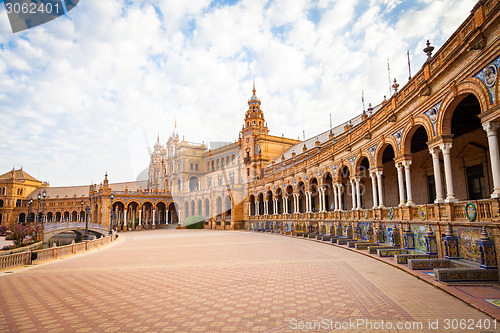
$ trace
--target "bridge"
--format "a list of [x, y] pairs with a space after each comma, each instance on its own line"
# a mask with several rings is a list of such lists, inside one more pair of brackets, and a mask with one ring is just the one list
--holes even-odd
[[[71, 231], [84, 235], [86, 227], [86, 223], [82, 222], [59, 222], [55, 223], [49, 223], [44, 225], [43, 238], [43, 242], [48, 242], [50, 238], [56, 235], [64, 232]], [[94, 233], [100, 234], [106, 236], [109, 232], [109, 226], [101, 224], [93, 223], [88, 223], [88, 231]]]

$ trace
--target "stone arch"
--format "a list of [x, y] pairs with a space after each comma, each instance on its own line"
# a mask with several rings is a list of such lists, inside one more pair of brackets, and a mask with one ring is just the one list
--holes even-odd
[[308, 190], [311, 190], [311, 185], [313, 184], [313, 180], [316, 180], [316, 183], [319, 187], [320, 181], [316, 175], [311, 175], [308, 180], [307, 185]]
[[383, 153], [386, 147], [390, 145], [391, 145], [394, 151], [396, 156], [397, 156], [399, 152], [397, 143], [396, 143], [395, 139], [391, 136], [390, 138], [384, 137], [384, 142], [380, 144], [381, 143], [378, 144], [375, 153], [375, 161], [374, 165], [378, 167], [378, 166], [382, 166], [382, 161]]
[[354, 164], [354, 170], [356, 173], [356, 175], [359, 171], [361, 165], [361, 161], [366, 157], [368, 160], [370, 168], [371, 167], [373, 167], [372, 157], [368, 151], [361, 151], [361, 153], [357, 156], [355, 161]]
[[434, 136], [434, 132], [431, 124], [427, 116], [421, 116], [414, 118], [413, 124], [408, 124], [404, 129], [402, 134], [401, 143], [401, 154], [411, 154], [411, 144], [412, 138], [415, 132], [418, 128], [422, 126], [425, 130], [428, 138], [430, 141]]
[[339, 182], [342, 178], [342, 172], [345, 167], [347, 167], [349, 171], [350, 176], [351, 175], [353, 174], [351, 165], [349, 164], [351, 163], [346, 163], [345, 161], [341, 161], [337, 166], [337, 170], [335, 175], [335, 179]]
[[470, 78], [456, 86], [456, 91], [449, 92], [442, 102], [440, 108], [436, 125], [436, 131], [438, 136], [443, 135], [451, 134], [451, 122], [454, 111], [460, 102], [470, 94], [473, 94], [477, 99], [481, 109], [481, 113], [489, 109], [490, 104], [489, 101], [489, 94], [482, 81], [476, 78]]

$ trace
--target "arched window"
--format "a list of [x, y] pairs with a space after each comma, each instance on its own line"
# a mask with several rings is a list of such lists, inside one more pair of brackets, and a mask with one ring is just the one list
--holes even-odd
[[224, 168], [225, 162], [224, 163], [224, 158], [222, 158], [221, 161], [221, 167]]
[[227, 156], [226, 159], [226, 165], [229, 166], [230, 162], [229, 156]]
[[221, 168], [220, 167], [220, 162], [218, 158], [216, 163], [217, 165], [217, 169]]
[[16, 201], [16, 207], [21, 207], [21, 200], [19, 199], [17, 200]]
[[0, 207], [3, 207], [3, 200], [0, 199]]
[[214, 170], [214, 162], [212, 159], [211, 165], [211, 169]]

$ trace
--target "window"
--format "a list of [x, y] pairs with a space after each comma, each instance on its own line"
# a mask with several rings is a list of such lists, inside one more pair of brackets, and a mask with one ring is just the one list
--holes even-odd
[[193, 163], [190, 163], [190, 170], [193, 170]]
[[230, 160], [228, 155], [226, 158], [226, 165], [229, 166], [230, 164]]
[[225, 163], [224, 162], [224, 158], [222, 158], [221, 161], [221, 167], [224, 168]]
[[217, 160], [217, 164], [216, 162], [217, 166], [217, 169], [221, 168], [220, 167], [220, 162], [218, 158]]
[[195, 164], [195, 170], [198, 170], [198, 164]]
[[429, 175], [427, 176], [428, 194], [428, 203], [433, 203], [436, 198], [435, 182], [434, 175]]
[[231, 158], [232, 158], [232, 165], [235, 165], [235, 155], [233, 154]]
[[218, 186], [221, 186], [222, 184], [222, 178], [219, 174], [218, 179]]
[[211, 166], [212, 172], [214, 169], [214, 162], [212, 159]]
[[21, 200], [19, 199], [17, 200], [16, 201], [16, 207], [21, 207]]
[[208, 177], [207, 180], [207, 188], [211, 188], [212, 183], [211, 178], [212, 177]]
[[247, 176], [250, 176], [250, 168], [247, 168]]
[[466, 168], [467, 179], [468, 189], [468, 195], [470, 200], [481, 199], [486, 198], [486, 191], [484, 173], [482, 164], [471, 166]]
[[0, 199], [0, 207], [3, 207], [3, 200]]

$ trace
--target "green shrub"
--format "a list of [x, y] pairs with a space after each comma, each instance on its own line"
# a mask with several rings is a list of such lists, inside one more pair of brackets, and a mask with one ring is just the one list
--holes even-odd
[[202, 221], [200, 222], [199, 222], [186, 226], [186, 229], [203, 229], [203, 224], [204, 222]]
[[201, 229], [203, 228], [203, 224], [204, 218], [200, 215], [196, 215], [194, 216], [190, 216], [185, 219], [181, 224], [183, 226], [187, 228], [188, 229]]

